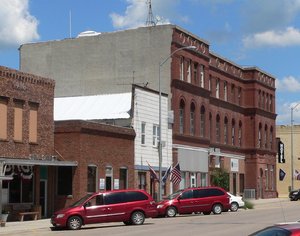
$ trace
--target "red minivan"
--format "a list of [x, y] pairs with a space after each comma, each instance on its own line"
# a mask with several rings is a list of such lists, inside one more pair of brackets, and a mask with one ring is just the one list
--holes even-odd
[[55, 212], [51, 218], [51, 224], [55, 227], [67, 227], [74, 230], [80, 229], [82, 225], [97, 223], [112, 222], [123, 222], [127, 225], [140, 225], [144, 223], [145, 218], [152, 217], [156, 217], [158, 213], [156, 204], [152, 197], [146, 192], [142, 190], [113, 190], [115, 191], [100, 192], [92, 194], [88, 194], [84, 197], [69, 207]]
[[187, 214], [203, 212], [206, 216], [212, 212], [215, 214], [220, 214], [224, 211], [228, 211], [230, 208], [230, 198], [225, 190], [219, 187], [200, 187], [198, 188], [191, 188], [180, 190], [168, 196], [166, 200], [159, 202], [157, 206], [159, 215], [162, 216], [174, 217], [177, 213], [182, 214]]

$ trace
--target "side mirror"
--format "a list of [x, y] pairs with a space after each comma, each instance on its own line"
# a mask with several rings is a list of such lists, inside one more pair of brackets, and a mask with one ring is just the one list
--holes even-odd
[[86, 202], [84, 205], [84, 208], [91, 206], [91, 203], [90, 202]]

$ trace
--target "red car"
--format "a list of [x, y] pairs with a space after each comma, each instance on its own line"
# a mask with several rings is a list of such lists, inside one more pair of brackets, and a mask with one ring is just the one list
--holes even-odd
[[249, 235], [250, 236], [267, 236], [271, 235], [290, 236], [300, 236], [300, 222], [287, 222], [289, 223], [284, 223], [278, 224], [271, 226], [265, 228]]
[[152, 197], [146, 192], [142, 190], [114, 190], [116, 191], [100, 192], [92, 194], [88, 194], [84, 197], [69, 207], [55, 212], [51, 219], [51, 224], [55, 227], [67, 227], [74, 230], [80, 229], [82, 225], [97, 223], [112, 222], [123, 222], [127, 225], [140, 225], [144, 223], [145, 218], [150, 217], [156, 217], [158, 213], [156, 204]]
[[187, 214], [203, 212], [206, 216], [212, 212], [215, 214], [220, 214], [224, 211], [228, 211], [230, 208], [230, 198], [225, 190], [221, 188], [217, 187], [200, 187], [198, 188], [190, 188], [178, 191], [168, 196], [167, 200], [158, 203], [157, 207], [159, 215], [162, 216], [174, 217], [177, 213], [182, 214]]

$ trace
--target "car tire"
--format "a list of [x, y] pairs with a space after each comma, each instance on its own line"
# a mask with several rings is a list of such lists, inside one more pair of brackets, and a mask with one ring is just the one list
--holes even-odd
[[82, 224], [82, 219], [78, 216], [71, 216], [68, 220], [67, 225], [69, 229], [74, 230], [79, 230], [81, 228]]
[[136, 211], [132, 213], [131, 218], [131, 223], [134, 225], [141, 225], [143, 224], [145, 220], [145, 216], [143, 212], [139, 211]]
[[132, 224], [131, 220], [127, 220], [129, 221], [124, 221], [122, 222], [126, 225], [132, 225]]
[[230, 206], [230, 210], [233, 212], [236, 212], [238, 210], [239, 206], [240, 205], [236, 202], [232, 202]]
[[212, 208], [212, 212], [215, 214], [221, 214], [223, 210], [223, 208], [221, 204], [214, 204]]
[[175, 217], [177, 213], [177, 211], [175, 207], [171, 206], [167, 208], [166, 215], [168, 217]]

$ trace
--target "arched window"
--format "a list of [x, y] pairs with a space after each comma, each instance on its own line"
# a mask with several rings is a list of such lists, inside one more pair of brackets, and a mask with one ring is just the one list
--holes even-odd
[[218, 114], [216, 117], [216, 142], [218, 142], [219, 144], [220, 140], [220, 117]]
[[202, 106], [200, 112], [200, 137], [204, 137], [205, 135], [205, 108], [206, 107]]
[[190, 59], [188, 62], [187, 75], [187, 82], [190, 83], [191, 83], [192, 68], [192, 64], [191, 66], [192, 63]]
[[268, 129], [267, 125], [265, 125], [264, 134], [264, 148], [268, 148]]
[[273, 99], [272, 95], [270, 95], [269, 102], [269, 108], [270, 112], [273, 112], [273, 108], [272, 99]]
[[204, 65], [200, 65], [200, 87], [204, 88], [205, 79], [204, 74]]
[[232, 122], [231, 131], [231, 135], [232, 145], [235, 145], [235, 121], [233, 118]]
[[190, 109], [190, 135], [195, 135], [195, 107], [194, 103], [192, 103]]
[[209, 138], [212, 139], [213, 130], [211, 129], [213, 129], [212, 120], [212, 115], [213, 114], [209, 113]]
[[225, 117], [224, 122], [224, 144], [228, 144], [228, 121], [227, 117]]
[[270, 144], [270, 149], [273, 149], [273, 128], [271, 125], [270, 132], [270, 136], [269, 140]]
[[260, 108], [264, 109], [265, 101], [265, 94], [266, 93], [262, 92], [262, 98], [261, 105], [262, 107]]
[[179, 133], [182, 134], [184, 133], [184, 122], [185, 118], [184, 120], [185, 108], [185, 104], [183, 100], [180, 101], [179, 116]]
[[258, 147], [261, 148], [262, 146], [262, 126], [260, 122], [258, 132]]
[[261, 90], [259, 90], [258, 93], [258, 107], [261, 108]]
[[239, 124], [238, 137], [238, 144], [240, 148], [242, 145], [242, 123], [240, 120]]

